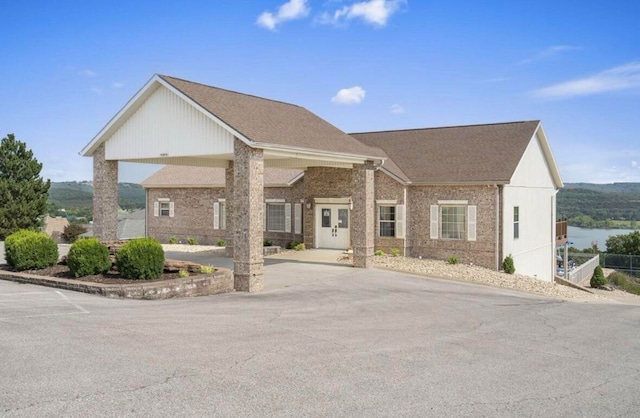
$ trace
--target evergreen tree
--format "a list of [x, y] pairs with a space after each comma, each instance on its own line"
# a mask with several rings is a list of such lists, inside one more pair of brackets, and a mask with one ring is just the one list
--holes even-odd
[[25, 143], [15, 139], [14, 134], [8, 134], [0, 143], [0, 240], [4, 240], [10, 234], [20, 229], [33, 229], [38, 227], [40, 223], [39, 217], [46, 212], [50, 180], [44, 181], [40, 176], [42, 165], [33, 156], [33, 152], [27, 149]]

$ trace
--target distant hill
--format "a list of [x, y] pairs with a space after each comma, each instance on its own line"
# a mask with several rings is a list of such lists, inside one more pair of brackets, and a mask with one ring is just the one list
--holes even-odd
[[[81, 182], [71, 181], [73, 182], [52, 182], [49, 192], [49, 203], [52, 203], [59, 208], [70, 209], [87, 208], [92, 207], [93, 191], [93, 187], [92, 182], [85, 181]], [[119, 204], [122, 209], [139, 209], [145, 207], [145, 191], [140, 185], [132, 183], [119, 183], [118, 188]]]
[[565, 187], [558, 192], [557, 199], [557, 217], [565, 217], [570, 219], [585, 215], [591, 217], [594, 221], [617, 220], [631, 220], [640, 221], [640, 183], [623, 183], [603, 184], [581, 183], [565, 183]]

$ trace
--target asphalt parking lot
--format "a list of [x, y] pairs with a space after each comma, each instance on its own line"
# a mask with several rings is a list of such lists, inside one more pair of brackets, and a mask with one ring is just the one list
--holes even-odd
[[206, 297], [160, 301], [109, 300], [98, 296], [0, 281], [0, 416], [13, 416], [508, 416], [637, 416], [640, 404], [637, 392], [640, 385], [640, 308], [622, 304], [565, 302], [469, 284], [448, 282], [378, 270], [363, 270], [342, 266], [282, 262], [266, 266], [266, 281], [276, 279], [282, 269], [293, 268], [302, 280], [257, 294], [235, 293]]

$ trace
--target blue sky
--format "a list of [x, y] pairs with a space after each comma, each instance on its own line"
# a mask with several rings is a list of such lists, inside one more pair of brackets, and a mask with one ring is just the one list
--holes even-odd
[[[347, 132], [354, 132], [541, 119], [564, 182], [640, 182], [640, 1], [472, 1], [388, 0], [136, 1], [0, 1], [2, 28], [0, 39], [0, 134], [13, 133], [30, 147], [43, 165], [43, 176], [54, 181], [91, 180], [91, 160], [77, 154], [155, 72], [301, 105]], [[120, 181], [142, 181], [155, 167], [121, 164]]]

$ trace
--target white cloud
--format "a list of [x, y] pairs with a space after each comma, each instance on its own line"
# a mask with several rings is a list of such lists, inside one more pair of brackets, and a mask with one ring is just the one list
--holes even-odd
[[339, 90], [335, 96], [330, 100], [334, 103], [341, 104], [357, 104], [363, 101], [367, 92], [359, 86], [355, 86], [353, 87]]
[[290, 0], [280, 6], [276, 14], [266, 11], [259, 15], [256, 21], [258, 25], [270, 30], [275, 31], [277, 25], [284, 21], [298, 19], [302, 18], [308, 15], [310, 9], [307, 5], [307, 0]]
[[118, 89], [123, 87], [124, 85], [124, 83], [122, 82], [113, 82], [112, 85], [112, 87]]
[[584, 96], [616, 91], [640, 88], [640, 62], [634, 62], [606, 70], [591, 76], [569, 81], [533, 91], [531, 95], [541, 98], [567, 98], [577, 96]]
[[102, 94], [103, 92], [101, 88], [93, 86], [90, 90], [94, 93], [98, 95]]
[[632, 168], [636, 168], [640, 169], [640, 165], [637, 161], [633, 160], [631, 162], [631, 166]]
[[80, 75], [88, 78], [92, 78], [97, 76], [97, 74], [95, 71], [89, 70], [88, 69], [86, 70], [80, 71], [78, 74]]
[[401, 114], [405, 112], [404, 108], [401, 105], [397, 104], [393, 104], [391, 107], [391, 113], [394, 114]]
[[321, 23], [330, 24], [338, 24], [346, 20], [356, 19], [360, 19], [369, 24], [380, 27], [386, 26], [388, 19], [399, 9], [400, 5], [406, 3], [406, 0], [370, 0], [355, 3], [341, 8], [331, 14], [326, 12], [317, 20]]
[[537, 61], [552, 57], [559, 54], [563, 52], [578, 50], [583, 49], [575, 46], [565, 45], [555, 45], [547, 48], [539, 52], [533, 56], [525, 59], [519, 62], [519, 64], [528, 64]]

